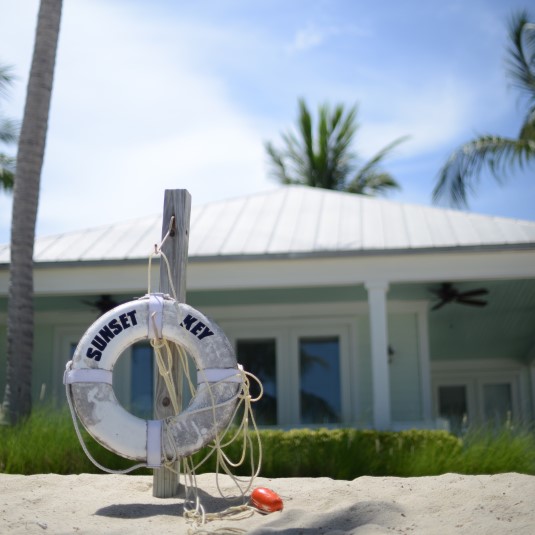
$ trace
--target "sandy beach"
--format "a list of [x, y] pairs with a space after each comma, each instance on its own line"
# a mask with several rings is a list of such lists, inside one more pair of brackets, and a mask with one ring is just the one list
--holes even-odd
[[[363, 477], [350, 481], [333, 480], [328, 478], [289, 478], [274, 479], [256, 478], [254, 487], [265, 486], [277, 492], [284, 499], [284, 511], [265, 515], [254, 512], [247, 518], [239, 520], [223, 519], [207, 523], [204, 528], [213, 531], [229, 528], [253, 534], [272, 533], [299, 534], [443, 534], [498, 535], [502, 534], [531, 535], [535, 534], [535, 477], [511, 473], [489, 476], [466, 476], [455, 474], [419, 478]], [[92, 475], [39, 475], [25, 476], [0, 474], [0, 534], [15, 534], [181, 534], [195, 528], [183, 518], [183, 502], [181, 498], [162, 499], [152, 497], [152, 476]], [[207, 512], [221, 511], [240, 502], [226, 501], [219, 496], [214, 474], [205, 474], [198, 477], [199, 496]], [[232, 482], [226, 476], [219, 479], [222, 489], [231, 489]]]

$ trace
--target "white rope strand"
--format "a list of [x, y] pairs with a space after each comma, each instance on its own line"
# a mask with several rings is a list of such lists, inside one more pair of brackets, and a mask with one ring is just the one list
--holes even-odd
[[[90, 461], [100, 470], [112, 474], [125, 474], [133, 471], [137, 469], [147, 467], [147, 463], [140, 463], [122, 470], [114, 470], [101, 465], [92, 455], [89, 451], [81, 433], [72, 400], [72, 393], [69, 383], [66, 386], [66, 396], [76, 434], [80, 444], [84, 452]], [[69, 366], [70, 362], [66, 365]]]

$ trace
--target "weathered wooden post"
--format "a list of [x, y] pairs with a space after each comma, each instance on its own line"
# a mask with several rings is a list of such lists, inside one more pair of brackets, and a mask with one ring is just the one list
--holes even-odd
[[[162, 229], [162, 240], [169, 231], [171, 221], [173, 221], [171, 231], [169, 235], [163, 244], [162, 251], [169, 261], [172, 281], [178, 302], [185, 302], [186, 294], [186, 274], [188, 254], [189, 232], [191, 204], [191, 197], [188, 191], [184, 189], [165, 190]], [[179, 479], [178, 475], [166, 468], [154, 469], [153, 482], [153, 496], [163, 498], [171, 497], [177, 495]], [[154, 414], [156, 419], [162, 419], [174, 415], [170, 397], [162, 377], [157, 372], [154, 402]], [[180, 407], [182, 404], [182, 387], [183, 371], [179, 367], [178, 353], [173, 346], [173, 357], [172, 374], [176, 389], [176, 395]], [[168, 271], [163, 259], [160, 263], [160, 293], [172, 294]], [[175, 468], [178, 473], [179, 465], [177, 461]]]

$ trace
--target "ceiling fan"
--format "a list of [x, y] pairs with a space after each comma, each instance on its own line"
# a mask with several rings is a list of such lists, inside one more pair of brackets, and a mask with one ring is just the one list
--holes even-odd
[[455, 302], [461, 304], [480, 307], [484, 307], [488, 304], [486, 300], [480, 299], [478, 297], [489, 294], [488, 290], [484, 288], [472, 289], [474, 290], [461, 291], [454, 287], [452, 283], [442, 283], [439, 288], [431, 289], [431, 291], [440, 300], [432, 308], [431, 310], [436, 310], [447, 304]]
[[83, 301], [84, 304], [89, 305], [93, 309], [99, 312], [101, 315], [105, 313], [119, 305], [119, 303], [112, 299], [111, 295], [100, 295], [98, 299], [94, 301]]

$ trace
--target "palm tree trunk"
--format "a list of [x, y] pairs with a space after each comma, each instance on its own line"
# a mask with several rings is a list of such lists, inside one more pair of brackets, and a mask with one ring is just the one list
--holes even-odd
[[31, 410], [32, 362], [34, 325], [33, 310], [33, 252], [41, 173], [43, 162], [57, 46], [61, 16], [62, 0], [41, 0], [38, 17], [35, 41], [17, 157], [16, 171], [14, 183], [11, 236], [10, 284], [8, 306], [8, 337], [6, 383], [2, 410], [4, 421], [13, 424], [29, 414]]

